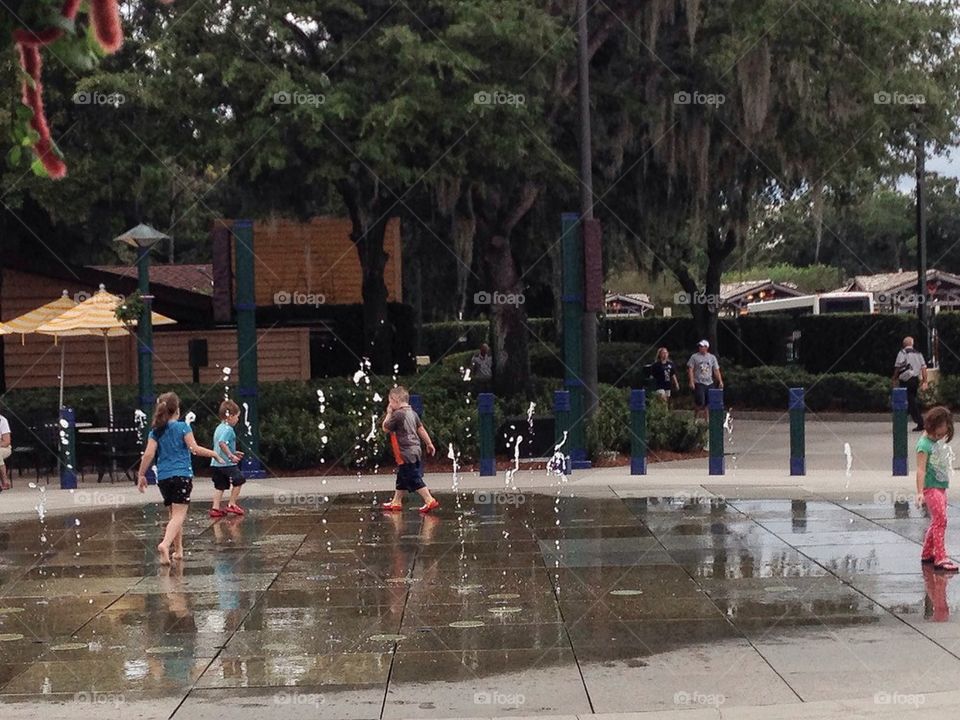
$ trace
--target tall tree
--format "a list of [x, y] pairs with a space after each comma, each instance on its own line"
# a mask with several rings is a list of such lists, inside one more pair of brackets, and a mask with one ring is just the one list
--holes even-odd
[[[912, 149], [918, 124], [929, 138], [943, 144], [956, 129], [957, 69], [954, 56], [957, 21], [953, 2], [910, 3], [893, 0], [820, 0], [787, 6], [772, 0], [720, 0], [709, 3], [653, 0], [603, 68], [599, 84], [609, 104], [622, 108], [617, 124], [605, 136], [617, 162], [599, 212], [635, 242], [638, 256], [650, 265], [671, 271], [694, 302], [691, 308], [703, 334], [716, 338], [716, 299], [723, 267], [749, 231], [751, 211], [758, 199], [771, 203], [802, 196], [820, 187], [843, 187], [859, 173], [886, 173]], [[637, 89], [636, 98], [620, 101], [631, 88]]]
[[[490, 80], [506, 75], [512, 65], [530, 67], [560, 39], [562, 27], [550, 13], [518, 0], [465, 3], [432, 1], [398, 4], [384, 0], [364, 1], [291, 2], [280, 8], [252, 0], [222, 0], [212, 12], [196, 13], [187, 5], [175, 8], [168, 29], [150, 39], [152, 75], [143, 81], [154, 86], [156, 78], [175, 77], [178, 84], [202, 86], [207, 99], [185, 115], [185, 121], [197, 124], [200, 142], [218, 149], [220, 173], [228, 173], [237, 212], [309, 215], [334, 209], [348, 214], [363, 274], [365, 348], [379, 371], [393, 366], [383, 270], [387, 260], [383, 245], [385, 226], [393, 215], [433, 228], [413, 211], [416, 194], [429, 193], [440, 178], [457, 177], [476, 165], [475, 155], [496, 150], [502, 154], [493, 162], [507, 175], [526, 160], [519, 151], [533, 142], [518, 142], [519, 120], [504, 134], [503, 109], [485, 99], [499, 89]], [[545, 71], [532, 71], [520, 90], [535, 87]], [[215, 137], [204, 134], [215, 117]], [[165, 98], [177, 90], [167, 86], [160, 91]], [[448, 247], [434, 247], [434, 252], [456, 252]]]

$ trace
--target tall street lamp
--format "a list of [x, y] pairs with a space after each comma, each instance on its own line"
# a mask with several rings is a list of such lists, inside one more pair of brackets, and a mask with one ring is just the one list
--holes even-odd
[[930, 313], [928, 307], [930, 298], [927, 287], [927, 249], [926, 186], [925, 158], [926, 154], [924, 138], [918, 128], [916, 140], [916, 224], [917, 246], [917, 311], [921, 332], [919, 340], [919, 348], [927, 362], [932, 361], [930, 342]]
[[119, 236], [114, 240], [137, 248], [138, 289], [143, 301], [143, 310], [137, 326], [138, 346], [138, 382], [140, 407], [150, 421], [156, 400], [154, 394], [152, 324], [151, 317], [153, 296], [149, 292], [150, 249], [161, 240], [170, 240], [168, 236], [145, 224], [140, 224]]

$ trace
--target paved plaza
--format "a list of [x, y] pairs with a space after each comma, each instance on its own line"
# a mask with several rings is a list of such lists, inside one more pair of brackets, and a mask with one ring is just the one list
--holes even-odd
[[[865, 468], [824, 470], [791, 479], [770, 456], [738, 449], [738, 469], [726, 477], [707, 477], [704, 460], [652, 467], [649, 477], [631, 478], [623, 467], [581, 472], [564, 481], [539, 470], [518, 472], [512, 488], [501, 478], [462, 477], [454, 494], [450, 474], [427, 477], [444, 506], [435, 516], [381, 513], [374, 504], [387, 498], [391, 477], [277, 479], [249, 484], [246, 518], [207, 519], [207, 480], [199, 479], [186, 531], [187, 559], [169, 569], [157, 566], [155, 550], [164, 516], [153, 487], [143, 497], [126, 485], [87, 485], [74, 492], [21, 483], [0, 498], [7, 519], [0, 529], [0, 718], [303, 718], [370, 719], [530, 717], [553, 718], [744, 718], [955, 717], [960, 705], [960, 580], [920, 567], [919, 546], [927, 521], [906, 499], [912, 480]], [[879, 467], [887, 425], [845, 432]], [[948, 530], [948, 547], [960, 551], [960, 533], [955, 522]], [[831, 434], [821, 440], [825, 467], [834, 445]], [[742, 433], [752, 443], [761, 430]]]

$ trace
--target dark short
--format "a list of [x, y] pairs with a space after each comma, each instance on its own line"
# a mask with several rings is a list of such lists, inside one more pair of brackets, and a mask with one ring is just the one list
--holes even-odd
[[215, 489], [222, 491], [228, 490], [233, 486], [239, 487], [245, 483], [245, 478], [237, 465], [221, 467], [215, 466], [211, 467], [211, 476]]
[[705, 408], [708, 404], [708, 391], [714, 386], [700, 383], [695, 383], [694, 388], [694, 403], [697, 408]]
[[398, 466], [396, 478], [396, 489], [411, 492], [415, 492], [427, 486], [423, 480], [423, 474], [421, 460], [411, 463], [405, 463]]
[[177, 476], [159, 480], [157, 484], [166, 507], [175, 504], [189, 504], [193, 487], [193, 483], [192, 478], [188, 477]]

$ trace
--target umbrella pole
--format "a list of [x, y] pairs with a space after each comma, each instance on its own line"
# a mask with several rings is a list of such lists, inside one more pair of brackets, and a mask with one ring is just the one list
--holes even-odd
[[111, 372], [109, 350], [109, 338], [108, 333], [104, 332], [106, 367], [106, 374], [107, 382], [109, 422], [108, 423], [108, 451], [110, 455], [110, 481], [114, 482], [114, 475], [116, 471], [116, 455], [113, 443], [113, 435], [114, 419], [112, 389]]
[[65, 362], [65, 342], [61, 346], [60, 373], [59, 403], [59, 407], [63, 409], [64, 403], [64, 384]]
[[104, 333], [106, 368], [106, 375], [108, 398], [108, 416], [109, 420], [108, 425], [112, 429], [114, 424], [113, 407], [112, 387], [108, 337], [107, 333]]

